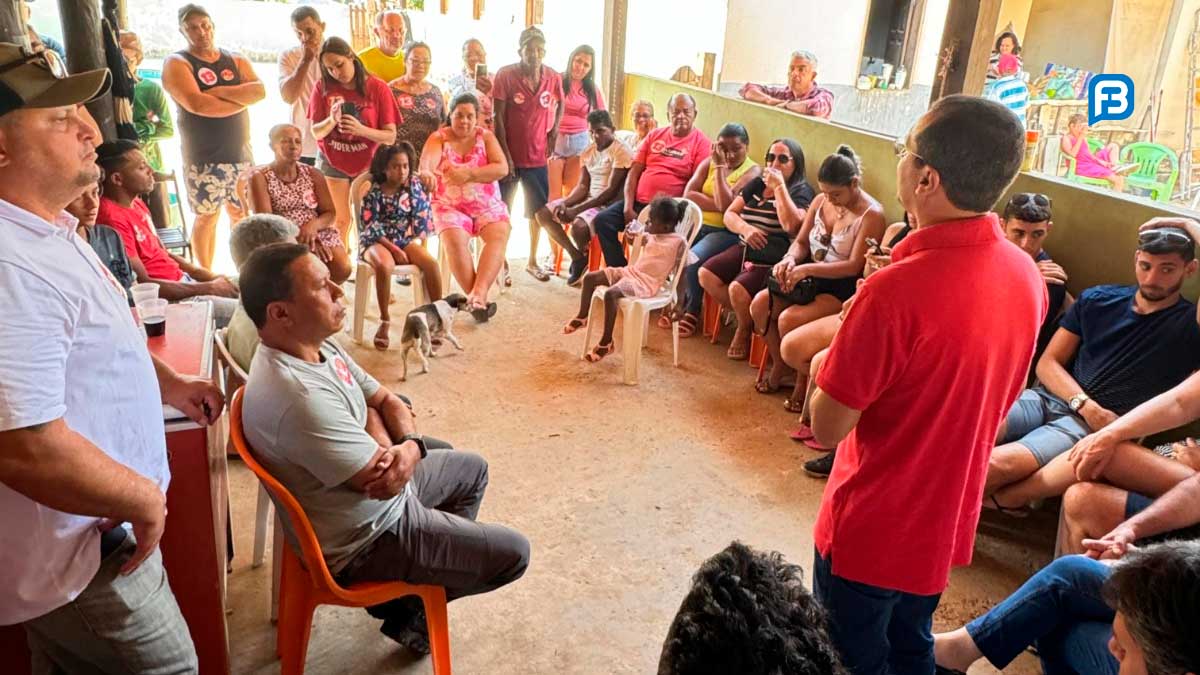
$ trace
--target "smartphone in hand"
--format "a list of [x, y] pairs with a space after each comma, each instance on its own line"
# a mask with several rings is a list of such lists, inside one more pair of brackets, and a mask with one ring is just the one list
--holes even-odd
[[486, 78], [488, 75], [488, 71], [486, 63], [478, 63], [475, 68], [475, 79]]
[[878, 240], [870, 237], [866, 239], [866, 243], [871, 253], [875, 255], [884, 255], [882, 248]]

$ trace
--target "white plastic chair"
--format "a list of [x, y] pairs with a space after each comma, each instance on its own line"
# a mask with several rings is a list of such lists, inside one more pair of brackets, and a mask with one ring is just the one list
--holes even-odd
[[[265, 560], [265, 553], [268, 523], [272, 520], [273, 506], [266, 490], [260, 481], [258, 487], [257, 500], [255, 512], [255, 528], [252, 567], [259, 568]], [[282, 550], [274, 543], [283, 542], [281, 522], [275, 513], [272, 546], [273, 559], [272, 564], [272, 591], [271, 620], [277, 619], [279, 590], [282, 556]], [[227, 382], [230, 374], [244, 385], [248, 380], [248, 375], [234, 359], [228, 349], [226, 338], [228, 328], [222, 328], [214, 332], [214, 340], [219, 358], [228, 372], [223, 374]]]
[[[370, 286], [374, 273], [374, 268], [363, 260], [357, 263], [354, 286], [355, 294], [352, 324], [352, 334], [355, 342], [361, 344], [363, 339], [365, 316], [368, 301], [374, 294]], [[408, 276], [411, 280], [414, 307], [430, 302], [426, 292], [423, 275], [415, 264], [395, 265], [393, 277]], [[355, 179], [350, 187], [350, 198], [355, 226], [361, 233], [363, 226], [361, 217], [362, 201], [370, 183], [370, 175], [365, 173]]]
[[[700, 207], [688, 199], [685, 215], [676, 231], [685, 237], [687, 244], [674, 272], [657, 295], [650, 298], [621, 298], [618, 302], [623, 327], [622, 347], [624, 363], [624, 383], [630, 385], [638, 384], [641, 354], [648, 337], [649, 315], [651, 311], [672, 305], [677, 302], [677, 289], [688, 259], [688, 252], [700, 228], [702, 216]], [[604, 313], [604, 294], [608, 288], [600, 287], [594, 291], [590, 306], [586, 333], [582, 354], [587, 355], [595, 331], [601, 330]], [[679, 367], [679, 323], [672, 320], [673, 365]], [[641, 255], [642, 239], [639, 235], [634, 243], [629, 265]], [[638, 219], [643, 225], [648, 222], [649, 210], [648, 205], [640, 213]]]
[[[452, 277], [447, 248], [439, 235], [438, 248], [438, 259], [442, 280], [442, 287], [446, 293], [450, 292]], [[477, 270], [483, 247], [482, 241], [477, 237], [471, 237], [468, 243], [468, 248], [472, 256], [474, 266]], [[507, 292], [509, 288], [504, 285], [503, 280], [505, 273], [503, 266], [489, 292], [489, 298], [493, 298], [498, 294]], [[470, 289], [462, 289], [463, 294], [468, 293]]]

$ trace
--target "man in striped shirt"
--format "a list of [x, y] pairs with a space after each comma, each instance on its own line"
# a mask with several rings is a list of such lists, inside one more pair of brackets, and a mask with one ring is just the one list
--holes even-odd
[[1024, 127], [1026, 123], [1026, 115], [1029, 99], [1029, 89], [1021, 75], [1019, 62], [1016, 56], [1009, 54], [1000, 55], [998, 67], [1000, 77], [986, 85], [984, 96], [989, 99], [1000, 103], [1010, 109], [1020, 120]]
[[744, 84], [739, 93], [743, 99], [777, 107], [803, 115], [829, 119], [833, 108], [834, 96], [831, 91], [817, 85], [815, 81], [817, 73], [817, 58], [813, 53], [806, 51], [797, 51], [792, 54], [789, 66], [788, 85], [783, 87], [768, 86], [751, 83]]

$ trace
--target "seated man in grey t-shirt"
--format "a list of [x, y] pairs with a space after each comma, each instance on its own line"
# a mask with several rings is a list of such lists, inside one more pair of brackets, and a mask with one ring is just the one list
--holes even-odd
[[[502, 526], [474, 522], [488, 481], [487, 462], [476, 454], [427, 448], [407, 405], [359, 367], [331, 337], [341, 330], [345, 315], [339, 287], [330, 281], [328, 269], [304, 245], [281, 243], [255, 250], [243, 268], [240, 280], [242, 304], [262, 339], [254, 357], [246, 388], [243, 421], [246, 437], [263, 466], [293, 493], [310, 519], [331, 572], [342, 583], [391, 580], [445, 586], [448, 600], [493, 590], [521, 577], [528, 565], [529, 543], [520, 533]], [[383, 621], [383, 634], [419, 653], [429, 653], [421, 601], [414, 596], [367, 609]]]

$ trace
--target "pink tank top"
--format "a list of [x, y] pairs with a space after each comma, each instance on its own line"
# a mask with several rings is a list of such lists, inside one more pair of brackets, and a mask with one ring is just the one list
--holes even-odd
[[439, 178], [437, 187], [433, 200], [452, 203], [488, 201], [492, 199], [499, 199], [499, 189], [496, 182], [484, 183], [469, 183], [462, 185], [451, 185], [442, 177], [448, 169], [458, 167], [477, 168], [485, 166], [489, 163], [484, 137], [484, 128], [476, 127], [475, 141], [468, 153], [462, 155], [453, 148], [451, 143], [452, 139], [449, 128], [443, 128], [435, 132], [441, 135], [442, 143], [442, 155], [437, 167]]

